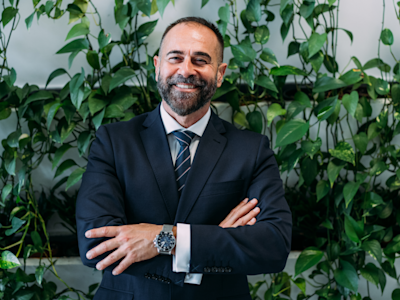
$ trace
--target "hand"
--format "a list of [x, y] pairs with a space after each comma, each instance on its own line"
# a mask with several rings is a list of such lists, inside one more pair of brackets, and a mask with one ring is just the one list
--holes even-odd
[[162, 225], [145, 224], [143, 223], [139, 224], [118, 226], [107, 226], [87, 231], [84, 235], [88, 238], [113, 237], [111, 239], [103, 242], [86, 253], [87, 259], [92, 259], [106, 252], [114, 250], [114, 251], [96, 265], [97, 270], [102, 270], [121, 259], [124, 258], [113, 271], [113, 275], [117, 275], [121, 273], [134, 263], [150, 259], [158, 255], [158, 252], [154, 245], [153, 241], [157, 234], [159, 234], [162, 229]]
[[219, 225], [220, 227], [225, 228], [232, 227], [234, 228], [240, 226], [249, 225], [253, 225], [257, 222], [255, 217], [260, 213], [260, 207], [255, 207], [258, 202], [257, 198], [250, 201], [247, 197], [237, 205]]

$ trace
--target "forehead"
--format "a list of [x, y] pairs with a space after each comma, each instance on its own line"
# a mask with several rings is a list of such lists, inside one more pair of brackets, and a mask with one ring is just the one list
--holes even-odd
[[162, 45], [162, 52], [164, 56], [169, 52], [175, 50], [186, 52], [199, 51], [208, 53], [211, 57], [216, 58], [216, 54], [218, 47], [218, 40], [215, 34], [212, 30], [207, 27], [200, 24], [194, 23], [182, 23], [173, 27], [167, 34], [164, 38]]

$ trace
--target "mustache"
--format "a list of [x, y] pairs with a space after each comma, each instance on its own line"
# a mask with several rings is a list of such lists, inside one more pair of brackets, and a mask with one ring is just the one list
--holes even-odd
[[197, 77], [193, 75], [190, 75], [190, 76], [186, 78], [183, 76], [179, 74], [178, 74], [166, 79], [166, 83], [169, 85], [175, 85], [179, 83], [183, 83], [190, 84], [200, 87], [203, 87], [207, 85], [207, 82], [204, 80], [200, 79]]

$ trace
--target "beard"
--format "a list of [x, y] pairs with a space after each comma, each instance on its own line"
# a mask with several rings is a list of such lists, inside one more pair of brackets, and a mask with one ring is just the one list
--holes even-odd
[[[180, 116], [186, 116], [195, 112], [211, 101], [212, 96], [214, 95], [217, 88], [217, 73], [214, 79], [208, 82], [193, 75], [186, 78], [179, 74], [164, 79], [158, 72], [158, 78], [157, 87], [162, 99], [166, 101], [166, 102], [174, 112]], [[198, 89], [194, 92], [183, 92], [176, 89], [173, 86], [179, 83], [184, 83], [194, 85]]]

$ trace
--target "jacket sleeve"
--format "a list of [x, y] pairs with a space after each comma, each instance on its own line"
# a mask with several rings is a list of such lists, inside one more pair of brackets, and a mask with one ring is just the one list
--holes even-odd
[[259, 147], [253, 171], [253, 176], [246, 194], [250, 199], [257, 198], [260, 209], [256, 224], [233, 228], [224, 228], [214, 225], [191, 225], [191, 257], [190, 272], [197, 273], [216, 273], [245, 274], [250, 275], [266, 273], [274, 273], [282, 271], [285, 266], [287, 258], [291, 248], [291, 232], [292, 222], [291, 213], [284, 196], [284, 191], [277, 164], [273, 152], [269, 147], [269, 141], [267, 137], [263, 137]]
[[[76, 210], [77, 231], [80, 254], [83, 264], [89, 267], [95, 268], [96, 264], [112, 252], [108, 252], [89, 261], [86, 257], [87, 252], [107, 239], [103, 238], [89, 239], [85, 237], [85, 232], [88, 230], [105, 226], [114, 226], [127, 225], [127, 217], [125, 213], [125, 198], [116, 171], [113, 147], [106, 127], [101, 126], [97, 132], [95, 141], [92, 144], [86, 171], [83, 176], [82, 182], [77, 199]], [[124, 273], [130, 274], [136, 276], [143, 276], [168, 283], [174, 283], [178, 285], [183, 285], [185, 273], [176, 273], [172, 272], [172, 257], [159, 255], [152, 259], [132, 264]], [[118, 262], [105, 269], [111, 272], [116, 267]]]

